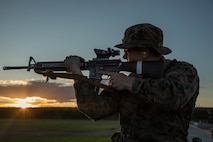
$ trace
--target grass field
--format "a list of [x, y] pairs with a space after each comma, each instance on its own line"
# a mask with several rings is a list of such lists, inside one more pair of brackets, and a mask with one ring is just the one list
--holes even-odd
[[119, 127], [118, 121], [114, 120], [102, 120], [95, 122], [93, 122], [89, 120], [84, 120], [62, 119], [0, 119], [0, 142], [106, 142], [110, 140], [110, 136], [116, 131], [120, 128]]

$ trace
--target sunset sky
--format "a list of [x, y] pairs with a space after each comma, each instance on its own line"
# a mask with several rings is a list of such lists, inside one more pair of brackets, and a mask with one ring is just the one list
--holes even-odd
[[78, 55], [84, 57], [87, 61], [95, 57], [93, 50], [95, 48], [105, 49], [120, 43], [125, 29], [135, 24], [144, 23], [151, 23], [161, 28], [164, 32], [164, 45], [170, 48], [173, 52], [165, 57], [171, 59], [175, 59], [188, 62], [192, 64], [197, 68], [200, 79], [200, 94], [197, 100], [197, 106], [209, 107], [213, 107], [213, 66], [211, 62], [213, 59], [213, 48], [212, 44], [213, 38], [213, 15], [213, 0], [180, 0], [176, 1], [166, 0], [147, 0], [109, 0], [105, 1], [97, 0], [23, 0], [0, 0], [0, 91], [0, 107], [66, 107], [75, 106], [75, 99], [73, 86], [73, 81], [61, 79], [51, 80], [46, 84], [45, 78], [40, 75], [34, 73], [33, 70], [29, 72], [23, 70], [3, 71], [1, 67], [6, 66], [27, 65], [30, 56], [34, 57], [36, 61], [63, 61], [67, 55]]

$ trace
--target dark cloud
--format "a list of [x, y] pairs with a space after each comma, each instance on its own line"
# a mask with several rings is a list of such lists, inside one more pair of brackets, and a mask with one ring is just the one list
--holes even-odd
[[0, 85], [0, 96], [4, 97], [17, 98], [21, 98], [37, 96], [39, 97], [48, 99], [53, 100], [57, 100], [57, 102], [67, 102], [72, 99], [75, 99], [74, 90], [73, 86], [64, 86], [63, 84], [57, 83], [51, 83], [36, 81], [29, 81], [27, 84], [23, 85], [15, 85], [17, 84], [9, 85]]

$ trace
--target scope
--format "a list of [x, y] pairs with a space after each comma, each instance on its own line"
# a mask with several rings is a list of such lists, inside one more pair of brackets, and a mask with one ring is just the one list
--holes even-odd
[[118, 50], [116, 50], [109, 48], [106, 50], [98, 49], [94, 49], [95, 52], [97, 56], [96, 60], [97, 59], [109, 59], [109, 57], [111, 57], [112, 55], [112, 57], [120, 55], [120, 51]]

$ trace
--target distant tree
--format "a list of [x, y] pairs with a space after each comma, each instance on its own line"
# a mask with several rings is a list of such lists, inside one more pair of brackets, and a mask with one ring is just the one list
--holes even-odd
[[209, 115], [206, 109], [196, 108], [198, 109], [195, 109], [192, 116], [192, 120], [197, 121], [207, 121], [209, 116]]

